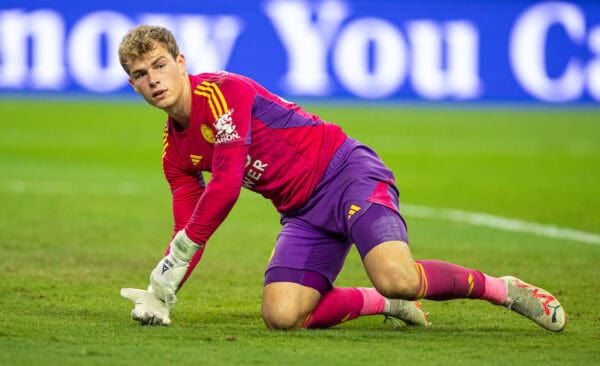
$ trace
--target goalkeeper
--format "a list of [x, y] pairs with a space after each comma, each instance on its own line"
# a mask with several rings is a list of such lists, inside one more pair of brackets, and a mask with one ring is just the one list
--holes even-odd
[[[401, 215], [394, 175], [370, 148], [345, 134], [342, 129], [271, 93], [252, 79], [228, 72], [187, 75], [186, 61], [170, 31], [161, 27], [143, 25], [130, 30], [120, 45], [119, 58], [132, 86], [149, 104], [166, 112], [167, 118], [163, 139], [163, 170], [171, 189], [174, 220], [174, 234], [165, 254], [151, 273], [148, 289], [123, 289], [121, 294], [135, 303], [131, 318], [143, 324], [170, 325], [170, 314], [177, 301], [176, 294], [198, 263], [210, 237], [225, 219], [237, 200], [243, 186], [269, 199], [281, 214], [282, 227], [265, 273], [262, 302], [262, 316], [269, 329], [325, 328], [362, 316], [380, 314], [412, 324], [430, 326], [427, 316], [415, 299], [445, 300], [463, 298], [480, 299], [509, 308], [551, 331], [561, 331], [566, 325], [566, 314], [556, 298], [544, 290], [511, 277], [497, 278], [472, 269], [437, 260], [414, 260], [410, 253], [406, 225]], [[374, 288], [341, 288], [334, 285], [352, 243], [356, 246]], [[211, 172], [210, 180], [206, 185], [201, 172]]]

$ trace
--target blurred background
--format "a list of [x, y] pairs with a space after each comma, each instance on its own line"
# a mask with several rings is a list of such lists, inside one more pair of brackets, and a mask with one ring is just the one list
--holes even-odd
[[171, 1], [165, 3], [142, 1], [85, 1], [3, 0], [0, 5], [0, 95], [32, 97], [39, 96], [133, 96], [118, 62], [117, 47], [127, 30], [140, 23], [165, 25], [175, 33], [192, 73], [225, 69], [253, 77], [275, 92], [293, 98], [427, 102], [527, 102], [557, 104], [599, 103], [600, 99], [600, 3], [593, 1], [550, 2], [546, 1], [444, 1], [436, 0], [406, 1], [376, 0], [372, 1], [320, 0]]

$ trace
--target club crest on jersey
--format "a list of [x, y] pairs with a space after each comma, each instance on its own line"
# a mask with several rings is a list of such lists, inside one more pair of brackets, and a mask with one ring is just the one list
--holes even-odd
[[204, 139], [209, 143], [214, 143], [214, 135], [212, 129], [208, 126], [204, 124], [202, 124], [201, 127], [201, 133]]
[[240, 137], [236, 130], [236, 127], [233, 123], [231, 115], [233, 112], [233, 108], [222, 115], [215, 121], [216, 135], [214, 138], [214, 143], [223, 143], [235, 140], [240, 138]]

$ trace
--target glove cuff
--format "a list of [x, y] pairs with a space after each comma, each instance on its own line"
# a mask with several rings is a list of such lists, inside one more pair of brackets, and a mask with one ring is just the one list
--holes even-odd
[[196, 252], [204, 246], [195, 243], [188, 237], [184, 229], [181, 229], [176, 235], [172, 241], [170, 246], [172, 254], [178, 259], [187, 263], [189, 263]]

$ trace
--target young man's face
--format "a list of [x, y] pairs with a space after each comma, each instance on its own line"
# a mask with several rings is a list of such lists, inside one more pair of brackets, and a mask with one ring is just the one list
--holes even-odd
[[141, 94], [148, 103], [160, 109], [167, 109], [175, 105], [180, 99], [183, 90], [186, 73], [185, 57], [180, 54], [174, 59], [161, 44], [157, 44], [155, 49], [140, 57], [128, 62], [128, 67], [130, 71], [130, 76], [129, 81], [137, 93]]

